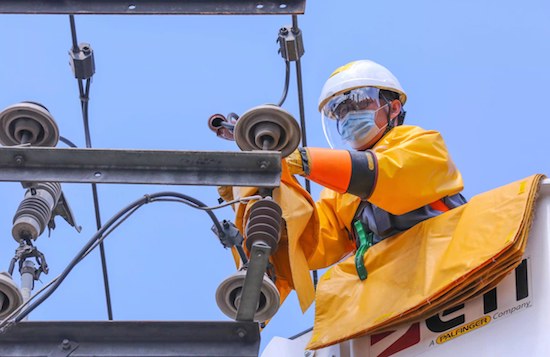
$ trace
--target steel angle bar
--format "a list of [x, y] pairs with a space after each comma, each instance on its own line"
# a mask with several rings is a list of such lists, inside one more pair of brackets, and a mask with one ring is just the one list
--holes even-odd
[[225, 185], [242, 186], [275, 187], [280, 185], [281, 167], [281, 152], [267, 151], [233, 152], [199, 151], [137, 150], [59, 148], [29, 147], [0, 147], [0, 181], [100, 183], [188, 185], [213, 186]]
[[7, 14], [112, 14], [133, 15], [214, 15], [293, 15], [304, 14], [305, 8], [305, 0], [194, 0], [74, 0], [1, 0], [0, 5], [0, 13]]
[[169, 321], [163, 322], [143, 321], [33, 321], [15, 324], [0, 335], [0, 349], [2, 357], [19, 356], [69, 356], [73, 357], [86, 356], [167, 356], [220, 356], [258, 356], [260, 339], [258, 323], [248, 322], [218, 321]]

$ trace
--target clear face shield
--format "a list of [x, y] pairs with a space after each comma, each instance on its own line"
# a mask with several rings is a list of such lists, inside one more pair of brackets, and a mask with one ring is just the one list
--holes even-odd
[[327, 102], [321, 111], [323, 128], [325, 136], [331, 148], [360, 150], [367, 149], [369, 144], [377, 135], [381, 131], [386, 129], [387, 125], [387, 120], [380, 128], [376, 123], [376, 115], [379, 110], [386, 106], [387, 102], [381, 106], [379, 98], [379, 89], [372, 87], [364, 87], [352, 90], [336, 96]]

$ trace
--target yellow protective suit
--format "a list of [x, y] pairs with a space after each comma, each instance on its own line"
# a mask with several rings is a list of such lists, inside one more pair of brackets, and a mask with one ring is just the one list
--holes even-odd
[[[438, 132], [417, 127], [402, 125], [394, 128], [388, 133], [370, 150], [374, 153], [377, 163], [376, 181], [368, 201], [382, 209], [396, 215], [403, 214], [436, 201], [446, 196], [459, 193], [463, 188], [462, 177], [451, 159], [441, 136]], [[302, 237], [301, 246], [317, 246], [314, 254], [308, 257], [309, 269], [318, 269], [334, 264], [350, 253], [355, 250], [355, 242], [351, 239], [352, 222], [360, 202], [360, 197], [325, 189], [316, 204], [320, 227], [317, 237], [312, 236], [310, 242], [303, 241], [309, 237]]]
[[[284, 160], [280, 187], [274, 190], [274, 199], [282, 208], [285, 227], [278, 249], [270, 260], [274, 267], [277, 279], [275, 283], [280, 293], [282, 302], [292, 289], [296, 290], [300, 305], [304, 312], [311, 304], [315, 294], [309, 270], [324, 268], [337, 262], [355, 250], [355, 243], [351, 237], [351, 223], [360, 202], [359, 197], [348, 194], [342, 194], [329, 190], [324, 190], [319, 201], [315, 204], [310, 196], [289, 172]], [[440, 134], [434, 131], [429, 131], [413, 126], [398, 126], [385, 135], [372, 149], [377, 159], [377, 180], [369, 201], [394, 214], [404, 213], [430, 203], [448, 195], [460, 192], [463, 186], [460, 174], [450, 159]], [[253, 202], [235, 205], [237, 227], [243, 232], [248, 218], [249, 209]], [[235, 198], [257, 194], [257, 187], [234, 187], [231, 192]], [[238, 267], [240, 261], [238, 255], [234, 252], [235, 261]]]
[[307, 348], [317, 349], [368, 333], [378, 332], [394, 325], [426, 316], [461, 303], [475, 295], [480, 294], [492, 288], [521, 262], [532, 220], [534, 202], [542, 175], [533, 176], [476, 196], [468, 203], [438, 216], [422, 222], [402, 233], [382, 241], [369, 249], [363, 257], [369, 276], [364, 282], [358, 279], [353, 258], [349, 258], [333, 267], [322, 276], [317, 287], [315, 321], [312, 337]]

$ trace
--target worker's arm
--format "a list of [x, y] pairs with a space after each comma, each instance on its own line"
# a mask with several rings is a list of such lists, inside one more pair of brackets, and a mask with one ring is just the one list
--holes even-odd
[[[300, 173], [311, 180], [341, 193], [350, 193], [368, 201], [393, 214], [402, 214], [461, 191], [463, 187], [462, 177], [448, 154], [445, 144], [439, 133], [435, 131], [429, 131], [413, 126], [400, 126], [393, 129], [378, 142], [372, 149], [361, 152], [313, 148], [304, 148], [288, 157], [289, 165], [295, 173]], [[297, 172], [300, 165], [303, 172]]]
[[361, 152], [357, 151], [337, 150], [322, 148], [313, 148], [300, 148], [291, 155], [287, 160], [290, 166], [295, 168], [300, 167], [300, 169], [293, 171], [323, 186], [340, 193], [350, 193], [365, 199], [370, 196], [375, 185], [376, 173], [376, 158], [373, 152], [369, 150]]
[[351, 234], [351, 222], [360, 201], [358, 198], [351, 195], [341, 195], [329, 189], [326, 189], [321, 192], [320, 198], [316, 203], [316, 211], [318, 216], [319, 228], [315, 248], [307, 258], [309, 268], [313, 270], [327, 267], [338, 262], [343, 258], [355, 250], [355, 243]]

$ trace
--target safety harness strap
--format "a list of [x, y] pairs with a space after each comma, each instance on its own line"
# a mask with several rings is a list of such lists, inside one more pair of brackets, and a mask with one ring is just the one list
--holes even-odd
[[358, 248], [355, 255], [355, 264], [358, 276], [359, 276], [360, 280], [364, 280], [368, 277], [368, 273], [364, 264], [364, 255], [367, 251], [373, 244], [373, 232], [366, 232], [362, 222], [358, 220], [354, 221], [354, 226], [358, 243]]
[[449, 207], [444, 203], [443, 199], [440, 199], [429, 204], [430, 207], [435, 210], [443, 212], [447, 212], [449, 209]]

